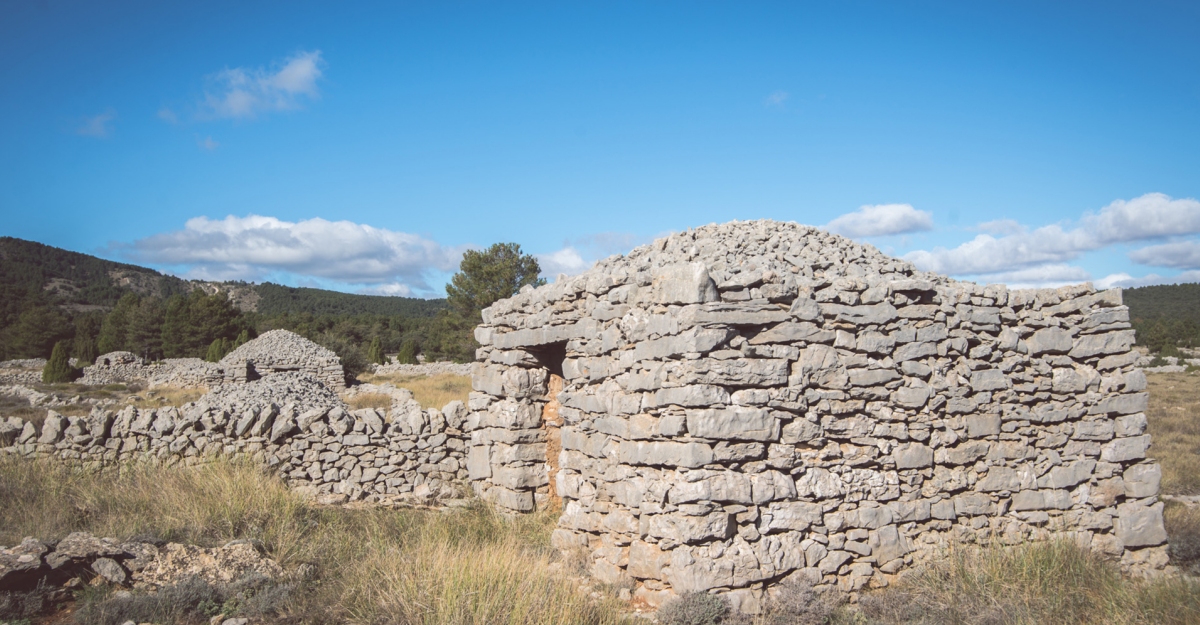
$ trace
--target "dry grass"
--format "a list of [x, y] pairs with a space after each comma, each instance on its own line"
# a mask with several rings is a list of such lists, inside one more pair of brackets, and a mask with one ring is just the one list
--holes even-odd
[[390, 409], [391, 403], [391, 396], [380, 393], [365, 393], [353, 395], [347, 398], [343, 397], [351, 408], [355, 410], [365, 408], [377, 408], [386, 410]]
[[143, 466], [105, 475], [79, 472], [43, 462], [4, 460], [0, 462], [0, 544], [13, 544], [26, 534], [55, 539], [77, 529], [120, 538], [141, 534], [205, 545], [217, 545], [236, 537], [262, 539], [269, 553], [289, 569], [304, 563], [316, 564], [318, 575], [274, 615], [279, 622], [312, 623], [500, 623], [511, 624], [588, 623], [601, 624], [621, 622], [615, 599], [590, 600], [558, 575], [548, 537], [555, 518], [552, 512], [507, 519], [480, 505], [449, 512], [406, 510], [309, 507], [278, 480], [247, 464], [220, 462], [195, 468]]
[[1200, 495], [1200, 376], [1183, 373], [1169, 374], [1147, 374], [1150, 398], [1147, 412], [1148, 430], [1154, 442], [1149, 455], [1159, 461], [1163, 467], [1162, 493], [1174, 495]]
[[423, 408], [442, 408], [451, 401], [458, 400], [466, 403], [472, 389], [470, 377], [450, 374], [443, 374], [432, 376], [417, 376], [394, 374], [363, 374], [358, 377], [362, 382], [380, 385], [390, 383], [397, 387], [410, 390]]
[[953, 553], [948, 558], [918, 572], [897, 586], [865, 595], [856, 610], [843, 610], [835, 622], [877, 623], [881, 625], [908, 623], [1041, 625], [1051, 623], [1101, 623], [1117, 625], [1190, 624], [1200, 623], [1200, 583], [1176, 577], [1144, 582], [1125, 579], [1113, 563], [1101, 559], [1065, 540], [1029, 544], [1010, 548], [969, 548]]

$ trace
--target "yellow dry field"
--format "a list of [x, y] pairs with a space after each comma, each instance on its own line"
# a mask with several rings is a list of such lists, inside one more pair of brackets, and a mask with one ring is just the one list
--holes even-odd
[[397, 387], [410, 390], [423, 408], [435, 408], [440, 409], [452, 401], [459, 400], [465, 404], [471, 391], [471, 380], [469, 376], [461, 376], [450, 374], [443, 374], [431, 376], [417, 376], [393, 374], [376, 375], [372, 374], [359, 375], [359, 381], [380, 385], [390, 383]]
[[1152, 446], [1148, 454], [1161, 463], [1163, 470], [1162, 493], [1170, 495], [1200, 495], [1200, 376], [1186, 373], [1148, 374], [1149, 408], [1147, 412], [1148, 430], [1152, 437]]

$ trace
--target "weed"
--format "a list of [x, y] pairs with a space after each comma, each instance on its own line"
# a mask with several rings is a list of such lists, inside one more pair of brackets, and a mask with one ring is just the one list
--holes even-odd
[[719, 595], [702, 592], [688, 592], [664, 604], [658, 613], [658, 620], [665, 625], [715, 625], [723, 622], [730, 613], [730, 605], [726, 598]]

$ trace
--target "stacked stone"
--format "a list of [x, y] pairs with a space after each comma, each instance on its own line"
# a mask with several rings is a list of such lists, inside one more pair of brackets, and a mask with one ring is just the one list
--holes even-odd
[[166, 359], [162, 361], [147, 364], [140, 358], [129, 352], [113, 352], [99, 356], [94, 364], [84, 368], [79, 383], [89, 385], [143, 383], [152, 388], [163, 386], [182, 387], [207, 387], [219, 384], [224, 380], [223, 370], [219, 365], [195, 358]]
[[280, 372], [295, 371], [306, 373], [322, 381], [326, 386], [339, 391], [345, 388], [344, 372], [339, 359], [335, 353], [290, 331], [284, 330], [271, 330], [237, 348], [220, 360], [226, 382], [245, 382], [254, 375], [265, 376]]
[[438, 495], [452, 490], [454, 481], [465, 479], [465, 443], [460, 429], [466, 412], [461, 402], [451, 402], [443, 410], [423, 410], [412, 400], [394, 403], [391, 411], [351, 410], [332, 391], [307, 374], [286, 372], [238, 386], [226, 385], [181, 408], [140, 409], [130, 406], [116, 412], [95, 408], [88, 417], [64, 416], [50, 411], [41, 428], [13, 416], [0, 422], [0, 454], [57, 458], [89, 466], [103, 466], [149, 459], [170, 463], [196, 464], [220, 456], [249, 457], [276, 469], [290, 485], [318, 494], [336, 494], [348, 499], [372, 499], [410, 494]]
[[42, 372], [47, 362], [46, 359], [21, 359], [17, 360], [0, 361], [0, 384], [36, 384], [42, 382]]
[[[685, 590], [726, 591], [743, 610], [752, 611], [767, 587], [792, 576], [847, 592], [887, 584], [898, 571], [958, 543], [1005, 543], [1065, 535], [1136, 570], [1151, 571], [1167, 564], [1157, 464], [1147, 459], [1145, 376], [1136, 368], [1127, 310], [1118, 291], [1094, 292], [1090, 285], [1027, 291], [963, 283], [923, 272], [864, 245], [796, 224], [762, 221], [710, 226], [680, 233], [604, 262], [585, 274], [518, 294], [484, 311], [467, 427], [472, 439], [467, 461], [475, 490], [502, 506], [521, 512], [554, 491], [565, 507], [553, 540], [558, 549], [588, 551], [594, 575], [607, 582], [637, 581], [637, 595], [653, 603]], [[546, 401], [561, 402], [561, 454], [539, 461], [537, 453], [550, 438], [541, 418]], [[548, 371], [560, 364], [566, 386], [554, 399], [546, 397]], [[546, 361], [553, 353], [566, 353], [560, 363]]]

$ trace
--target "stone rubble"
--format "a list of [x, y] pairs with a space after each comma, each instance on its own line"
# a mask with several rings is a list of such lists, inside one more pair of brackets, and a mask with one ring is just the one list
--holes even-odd
[[374, 374], [383, 375], [430, 376], [446, 374], [464, 376], [471, 376], [472, 363], [457, 363], [445, 361], [415, 364], [404, 364], [393, 362], [384, 365], [374, 364], [369, 365], [369, 371]]
[[754, 612], [772, 585], [792, 577], [845, 592], [888, 585], [903, 570], [960, 544], [1015, 543], [1063, 535], [1116, 560], [1127, 570], [1150, 574], [1167, 564], [1158, 464], [1146, 458], [1146, 386], [1120, 290], [1096, 292], [1088, 285], [1036, 290], [976, 285], [921, 271], [866, 245], [799, 224], [755, 221], [706, 226], [676, 234], [599, 263], [589, 272], [519, 293], [484, 310], [465, 431], [471, 439], [466, 463], [473, 488], [500, 508], [525, 513], [557, 496], [564, 508], [552, 541], [559, 550], [587, 552], [594, 577], [608, 583], [636, 583], [635, 596], [653, 604], [685, 591], [726, 592], [743, 611]]
[[27, 537], [18, 545], [11, 548], [0, 547], [0, 591], [30, 590], [41, 585], [58, 586], [75, 577], [99, 576], [111, 583], [135, 588], [151, 590], [180, 583], [194, 576], [214, 584], [227, 584], [251, 574], [273, 579], [280, 579], [285, 573], [275, 561], [263, 555], [251, 541], [234, 541], [220, 548], [203, 548], [175, 543], [160, 544], [135, 540], [121, 543], [111, 538], [99, 538], [84, 532], [75, 532], [56, 542]]

